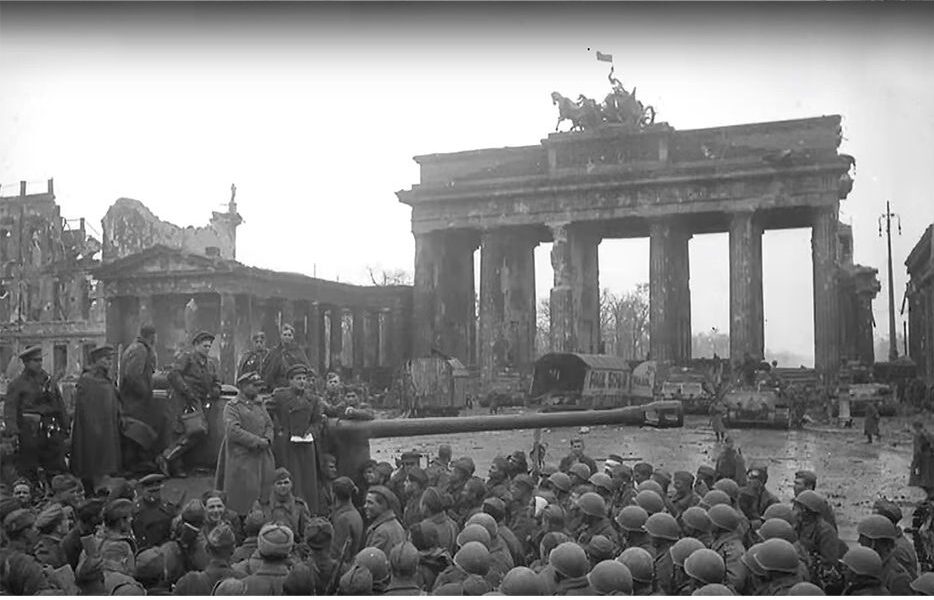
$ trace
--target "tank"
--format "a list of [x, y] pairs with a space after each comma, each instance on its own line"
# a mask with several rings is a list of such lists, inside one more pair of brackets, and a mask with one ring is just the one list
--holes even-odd
[[609, 410], [450, 417], [433, 417], [418, 419], [401, 419], [362, 421], [330, 420], [328, 436], [335, 448], [340, 473], [353, 479], [362, 485], [360, 469], [370, 457], [369, 439], [381, 438], [463, 433], [483, 431], [510, 431], [526, 429], [604, 425], [666, 426], [663, 416], [671, 410], [671, 403], [655, 402], [648, 404]]
[[753, 427], [787, 429], [791, 429], [794, 415], [791, 404], [785, 396], [777, 388], [755, 387], [740, 387], [726, 392], [723, 398], [728, 410], [724, 416], [724, 423], [729, 427]]

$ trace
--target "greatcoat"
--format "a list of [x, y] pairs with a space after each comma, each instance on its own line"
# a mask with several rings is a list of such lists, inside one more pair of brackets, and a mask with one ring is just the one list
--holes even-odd
[[120, 405], [117, 390], [106, 369], [99, 366], [92, 366], [85, 370], [77, 382], [71, 456], [71, 468], [73, 473], [80, 478], [92, 478], [115, 474], [121, 469], [122, 461], [120, 438]]
[[273, 437], [273, 425], [268, 413], [261, 403], [252, 401], [241, 394], [226, 404], [224, 410], [225, 436], [219, 452], [214, 488], [227, 492], [227, 507], [242, 516], [247, 514], [255, 502], [268, 498], [272, 488], [275, 466], [271, 445]]

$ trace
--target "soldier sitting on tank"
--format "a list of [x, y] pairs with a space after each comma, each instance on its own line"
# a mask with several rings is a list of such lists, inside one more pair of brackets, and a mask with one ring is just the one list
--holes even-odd
[[334, 396], [336, 403], [324, 402], [322, 406], [325, 415], [333, 418], [353, 420], [374, 420], [375, 414], [368, 404], [362, 403], [356, 389], [348, 387], [342, 397]]

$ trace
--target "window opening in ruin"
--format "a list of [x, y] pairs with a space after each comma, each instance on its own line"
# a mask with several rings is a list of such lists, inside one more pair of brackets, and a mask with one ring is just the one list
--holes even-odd
[[600, 300], [600, 333], [601, 349], [603, 354], [622, 357], [628, 360], [640, 360], [645, 358], [649, 352], [648, 319], [648, 297], [650, 242], [648, 237], [633, 238], [604, 238], [598, 248]]
[[550, 292], [553, 285], [553, 269], [551, 258], [552, 242], [544, 242], [536, 246], [533, 252], [535, 268], [535, 305], [536, 315], [535, 322], [536, 326], [534, 342], [534, 358], [537, 358], [551, 351], [549, 306], [550, 302]]
[[[765, 356], [767, 361], [777, 360], [780, 367], [813, 367], [814, 339], [813, 271], [811, 255], [811, 228], [800, 229], [765, 230], [762, 240]], [[796, 264], [796, 269], [787, 267]]]
[[52, 375], [55, 377], [60, 377], [64, 374], [67, 367], [68, 349], [67, 345], [63, 344], [55, 344], [53, 350], [53, 368]]
[[689, 242], [689, 259], [691, 318], [691, 358], [728, 358], [730, 350], [730, 302], [729, 233], [695, 234]]

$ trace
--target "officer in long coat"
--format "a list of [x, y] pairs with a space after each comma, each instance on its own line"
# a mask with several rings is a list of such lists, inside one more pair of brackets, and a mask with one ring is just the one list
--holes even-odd
[[93, 349], [89, 355], [91, 366], [86, 369], [77, 382], [71, 457], [71, 468], [73, 473], [90, 485], [91, 490], [99, 489], [104, 477], [119, 472], [122, 465], [120, 438], [120, 405], [116, 388], [110, 374], [113, 364], [114, 346], [105, 345]]
[[[328, 508], [319, 506], [319, 465], [317, 445], [321, 439], [324, 421], [319, 399], [306, 391], [306, 378], [312, 373], [303, 363], [290, 366], [288, 373], [289, 387], [277, 389], [266, 405], [273, 422], [275, 434], [273, 449], [277, 467], [285, 467], [292, 475], [294, 495], [306, 502], [312, 514], [326, 514]], [[293, 441], [309, 434], [313, 437], [313, 441]]]
[[160, 448], [158, 443], [161, 438], [165, 419], [164, 407], [153, 401], [153, 375], [157, 366], [156, 355], [154, 347], [156, 333], [153, 325], [144, 325], [135, 341], [127, 347], [122, 357], [119, 382], [120, 398], [124, 420], [124, 462], [129, 470], [143, 462], [153, 461]]
[[304, 352], [294, 341], [294, 327], [289, 324], [283, 324], [280, 334], [280, 343], [270, 351], [264, 363], [262, 376], [266, 383], [267, 390], [288, 386], [288, 372], [291, 367], [297, 364], [302, 364], [310, 367], [310, 362]]
[[70, 425], [61, 395], [57, 387], [42, 367], [42, 351], [40, 347], [29, 347], [18, 356], [24, 364], [24, 371], [9, 383], [4, 408], [6, 433], [13, 438], [18, 447], [15, 462], [16, 468], [20, 475], [27, 477], [34, 481], [38, 480], [38, 468], [44, 469], [48, 477], [67, 471], [65, 463], [66, 440], [70, 431]]
[[247, 515], [255, 501], [264, 501], [269, 497], [273, 482], [275, 467], [272, 449], [272, 441], [274, 436], [273, 425], [269, 414], [258, 399], [258, 392], [262, 379], [255, 371], [241, 375], [238, 379], [239, 394], [224, 407], [225, 436], [219, 452], [214, 488], [227, 492], [227, 507], [242, 516]]
[[167, 428], [174, 438], [163, 453], [156, 460], [161, 471], [167, 476], [174, 475], [184, 477], [188, 474], [183, 470], [182, 460], [185, 454], [206, 438], [206, 418], [203, 422], [204, 431], [186, 429], [184, 414], [204, 413], [206, 403], [218, 400], [220, 395], [220, 383], [214, 364], [207, 359], [215, 337], [212, 333], [201, 331], [195, 335], [192, 341], [193, 349], [181, 355], [173, 366], [168, 378], [173, 391], [168, 405]]

